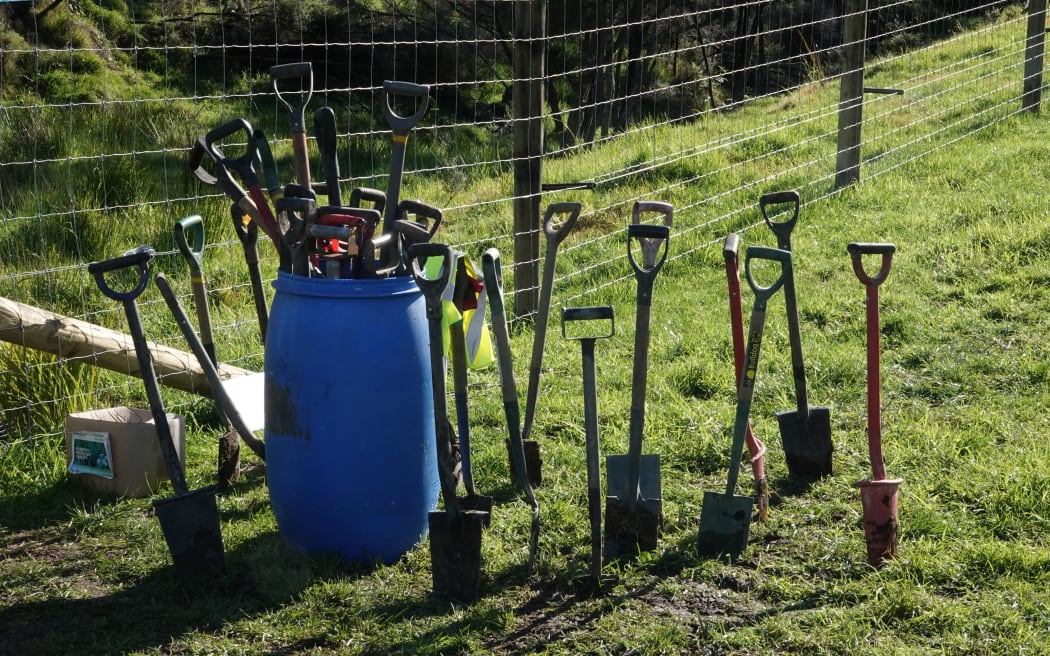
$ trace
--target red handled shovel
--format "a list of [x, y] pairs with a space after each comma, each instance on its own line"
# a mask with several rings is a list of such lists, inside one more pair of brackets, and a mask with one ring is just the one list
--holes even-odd
[[[898, 490], [903, 479], [887, 479], [882, 452], [881, 426], [879, 286], [889, 274], [896, 245], [885, 243], [871, 244], [863, 243], [850, 243], [847, 247], [855, 274], [866, 287], [867, 381], [867, 405], [869, 454], [872, 470], [872, 480], [857, 483], [861, 493], [868, 562], [874, 567], [879, 567], [887, 560], [895, 557], [897, 552], [898, 524]], [[864, 269], [863, 255], [879, 255], [882, 259], [878, 275], [869, 276]]]
[[[273, 66], [270, 70], [273, 88], [277, 98], [286, 108], [289, 113], [290, 134], [293, 148], [295, 173], [298, 184], [307, 187], [311, 187], [311, 175], [307, 147], [307, 137], [305, 123], [305, 108], [309, 103], [313, 93], [313, 75], [311, 62], [298, 62]], [[295, 84], [287, 84], [290, 80], [298, 82]]]
[[[791, 253], [785, 250], [757, 247], [748, 247], [745, 259], [745, 271], [748, 282], [755, 295], [746, 351], [747, 357], [743, 375], [738, 386], [736, 410], [726, 489], [725, 493], [705, 492], [700, 520], [697, 545], [699, 555], [714, 557], [727, 555], [733, 560], [746, 549], [754, 500], [748, 496], [734, 495], [753, 397], [768, 301], [783, 284], [791, 272]], [[761, 287], [755, 281], [751, 271], [752, 259], [766, 259], [780, 262], [782, 269], [780, 276], [768, 287]]]
[[[723, 252], [726, 268], [729, 296], [731, 326], [735, 365], [735, 379], [739, 387], [745, 364], [745, 345], [738, 260], [739, 236], [735, 233], [730, 233], [725, 240]], [[755, 482], [756, 496], [755, 501], [760, 522], [766, 520], [768, 507], [768, 485], [764, 468], [764, 455], [767, 447], [754, 434], [749, 420], [747, 424], [745, 439], [750, 456], [750, 461]]]
[[[213, 160], [227, 170], [237, 173], [246, 187], [258, 212], [259, 226], [270, 238], [277, 248], [278, 252], [283, 254], [280, 229], [260, 186], [256, 164], [256, 152], [257, 146], [251, 126], [244, 118], [232, 120], [209, 131], [204, 138], [204, 144], [206, 151]], [[245, 140], [245, 152], [239, 157], [227, 157], [218, 145], [239, 132], [243, 132]]]

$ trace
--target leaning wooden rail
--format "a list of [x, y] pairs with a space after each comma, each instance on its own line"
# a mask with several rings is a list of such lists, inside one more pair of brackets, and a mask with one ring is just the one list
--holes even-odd
[[[83, 361], [117, 372], [141, 377], [130, 335], [0, 297], [0, 340], [54, 354], [67, 359]], [[177, 389], [206, 396], [212, 396], [211, 387], [193, 354], [150, 342], [149, 346], [157, 375], [161, 384]], [[256, 373], [242, 368], [222, 364], [217, 369], [223, 380]]]

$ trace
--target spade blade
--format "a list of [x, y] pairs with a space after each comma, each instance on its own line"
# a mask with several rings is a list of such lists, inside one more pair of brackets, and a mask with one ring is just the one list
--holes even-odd
[[746, 549], [754, 501], [753, 497], [718, 493], [707, 491], [704, 496], [698, 535], [698, 552], [701, 556], [716, 557], [727, 555], [734, 560]]
[[455, 515], [442, 511], [429, 512], [430, 550], [432, 565], [433, 588], [435, 596], [467, 602], [474, 602], [479, 597], [481, 561], [481, 535], [488, 513], [473, 511], [462, 511]]
[[808, 420], [795, 410], [776, 413], [789, 473], [794, 478], [804, 481], [814, 481], [832, 474], [832, 457], [833, 447], [831, 433], [830, 411], [828, 407], [820, 406], [809, 407]]

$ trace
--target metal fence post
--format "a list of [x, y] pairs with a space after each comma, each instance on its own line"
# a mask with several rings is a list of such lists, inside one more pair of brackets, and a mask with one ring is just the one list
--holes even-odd
[[868, 2], [864, 0], [846, 0], [843, 20], [842, 55], [843, 72], [840, 83], [840, 97], [838, 117], [838, 140], [835, 183], [835, 188], [842, 188], [859, 180], [861, 157], [861, 126], [863, 117], [864, 63]]
[[546, 0], [515, 0], [512, 101], [514, 123], [513, 136], [513, 170], [514, 310], [516, 318], [535, 313], [538, 303], [541, 209], [542, 159], [544, 147], [544, 133], [543, 112], [544, 108]]
[[1028, 0], [1028, 16], [1024, 71], [1022, 102], [1022, 111], [1038, 112], [1040, 108], [1045, 34], [1046, 0]]

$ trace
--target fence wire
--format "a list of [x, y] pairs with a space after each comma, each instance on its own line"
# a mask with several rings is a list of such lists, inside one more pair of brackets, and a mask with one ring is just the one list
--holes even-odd
[[[726, 233], [754, 225], [754, 200], [763, 189], [798, 188], [807, 204], [833, 194], [840, 101], [834, 92], [844, 75], [842, 29], [851, 2], [676, 0], [657, 4], [633, 0], [448, 0], [235, 3], [129, 2], [126, 17], [84, 0], [73, 5], [0, 4], [0, 299], [126, 332], [122, 309], [99, 295], [86, 265], [147, 242], [158, 250], [156, 269], [174, 273], [185, 268], [169, 234], [174, 221], [193, 214], [205, 215], [210, 234], [204, 256], [220, 357], [235, 366], [260, 370], [263, 347], [250, 312], [251, 292], [233, 231], [224, 194], [197, 182], [185, 166], [195, 139], [226, 120], [243, 115], [265, 133], [283, 170], [291, 170], [288, 116], [266, 74], [272, 65], [309, 60], [314, 67], [314, 107], [329, 105], [336, 110], [341, 184], [351, 187], [387, 188], [390, 132], [378, 103], [384, 79], [428, 83], [435, 108], [414, 131], [405, 166], [407, 190], [442, 208], [459, 248], [476, 256], [486, 246], [498, 245], [508, 268], [515, 240], [538, 239], [538, 228], [514, 231], [515, 130], [538, 120], [546, 130], [543, 162], [550, 182], [589, 182], [596, 188], [582, 220], [627, 216], [636, 200], [676, 198], [673, 261], [716, 245]], [[864, 96], [863, 178], [875, 178], [1019, 113], [1026, 42], [1024, 4], [1002, 0], [868, 0], [865, 84], [904, 93]], [[98, 354], [47, 352], [31, 344], [15, 309], [0, 314], [0, 442], [9, 446], [58, 435], [67, 412], [143, 400], [141, 380], [97, 371]], [[577, 304], [630, 277], [622, 255], [597, 262], [592, 255], [623, 232], [611, 228], [568, 241], [555, 292], [556, 304]], [[543, 76], [515, 79], [516, 12], [546, 10]], [[149, 293], [140, 300], [147, 336], [159, 344], [186, 350], [159, 296]], [[514, 89], [530, 82], [546, 97], [542, 116], [514, 116]], [[637, 159], [594, 156], [635, 148], [640, 141], [657, 144]], [[756, 123], [744, 131], [724, 117], [753, 108]], [[698, 198], [691, 190], [726, 179], [738, 182]], [[174, 394], [171, 410], [188, 409], [197, 396]], [[463, 226], [478, 216], [491, 217], [480, 234]], [[566, 192], [548, 191], [544, 200], [563, 200]], [[192, 303], [187, 284], [180, 286], [180, 299]], [[632, 191], [624, 195], [600, 192], [620, 186]]]

